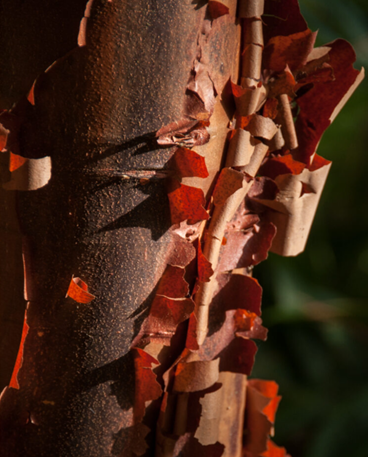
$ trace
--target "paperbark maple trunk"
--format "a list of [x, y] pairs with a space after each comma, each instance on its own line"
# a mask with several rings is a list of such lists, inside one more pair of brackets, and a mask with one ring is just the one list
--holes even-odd
[[[4, 44], [15, 43], [14, 53], [4, 53], [2, 104], [13, 109], [0, 112], [0, 143], [4, 217], [2, 254], [12, 262], [1, 272], [1, 325], [5, 329], [0, 342], [4, 364], [0, 405], [1, 453], [5, 456], [155, 456], [231, 457], [287, 454], [270, 440], [279, 399], [274, 381], [248, 380], [257, 348], [252, 339], [266, 339], [267, 330], [261, 325], [261, 287], [251, 275], [252, 268], [267, 257], [268, 250], [288, 256], [302, 252], [331, 163], [315, 153], [322, 134], [365, 75], [351, 67], [356, 57], [350, 45], [342, 40], [314, 49], [316, 34], [308, 29], [295, 0], [279, 2], [256, 0], [180, 0], [139, 0], [129, 5], [123, 0], [88, 0], [82, 21], [82, 3], [49, 4], [39, 13], [40, 2], [5, 2]], [[294, 124], [295, 102], [300, 110]], [[13, 346], [17, 346], [22, 333], [16, 360]]]
[[[21, 244], [25, 256], [27, 315], [29, 330], [24, 349], [22, 366], [18, 374], [19, 389], [7, 388], [2, 393], [0, 418], [2, 455], [7, 457], [28, 456], [86, 456], [129, 455], [128, 445], [132, 402], [134, 398], [134, 367], [128, 351], [154, 293], [155, 286], [165, 267], [170, 248], [170, 216], [164, 180], [142, 180], [143, 172], [163, 168], [173, 149], [158, 147], [155, 134], [161, 127], [181, 118], [186, 96], [186, 88], [197, 49], [197, 38], [204, 12], [200, 1], [137, 0], [133, 2], [96, 0], [91, 4], [86, 45], [73, 50], [85, 1], [44, 4], [40, 0], [27, 5], [12, 1], [3, 2], [3, 48], [8, 50], [2, 63], [3, 85], [1, 92], [3, 108], [8, 108], [28, 91], [34, 79], [41, 74], [34, 91], [35, 109], [25, 122], [20, 143], [23, 155], [34, 158], [52, 156], [52, 178], [46, 187], [30, 191], [3, 191], [2, 202], [6, 202], [3, 221], [5, 258], [17, 259], [2, 274], [2, 328], [6, 328], [1, 340], [3, 387], [8, 385], [21, 333], [21, 321], [25, 307], [21, 266]], [[97, 298], [89, 304], [79, 304], [65, 296], [72, 276], [81, 277]], [[211, 175], [204, 186], [208, 189], [221, 160], [222, 147], [215, 148]], [[234, 55], [224, 48], [224, 36], [219, 36], [216, 54]], [[121, 179], [128, 172], [138, 173], [139, 179]], [[216, 116], [226, 117], [223, 107], [218, 107]], [[227, 132], [218, 132], [222, 146]], [[43, 72], [55, 59], [59, 59], [47, 72]], [[224, 71], [223, 62], [218, 62], [218, 70]]]

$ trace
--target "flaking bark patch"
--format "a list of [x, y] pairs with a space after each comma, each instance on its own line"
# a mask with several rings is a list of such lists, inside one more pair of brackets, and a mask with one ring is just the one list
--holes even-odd
[[[331, 163], [315, 154], [320, 137], [364, 76], [351, 66], [356, 56], [348, 43], [339, 40], [313, 51], [316, 34], [308, 29], [295, 0], [279, 3], [258, 1], [160, 2], [89, 0], [79, 28], [78, 46], [41, 73], [27, 94], [11, 110], [0, 113], [0, 149], [9, 159], [4, 177], [8, 180], [30, 164], [52, 160], [53, 168], [39, 186], [17, 184], [9, 188], [22, 190], [18, 203], [19, 218], [24, 240], [25, 285], [28, 308], [20, 349], [11, 381], [0, 400], [0, 424], [5, 432], [5, 452], [12, 457], [54, 455], [58, 457], [99, 457], [111, 452], [131, 457], [145, 455], [207, 457], [262, 457], [287, 454], [270, 440], [278, 404], [277, 387], [272, 381], [249, 380], [257, 347], [252, 339], [266, 340], [267, 334], [260, 317], [262, 288], [251, 275], [253, 266], [266, 259], [269, 251], [292, 256], [302, 251]], [[239, 404], [235, 407], [232, 391], [238, 392]]]

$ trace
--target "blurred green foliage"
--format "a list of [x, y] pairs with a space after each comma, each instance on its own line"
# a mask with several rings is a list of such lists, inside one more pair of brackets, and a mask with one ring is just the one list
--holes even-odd
[[[277, 416], [275, 442], [285, 446], [293, 457], [368, 457], [368, 441], [366, 433], [368, 421], [368, 236], [367, 186], [368, 182], [368, 81], [365, 79], [324, 136], [317, 152], [333, 163], [305, 252], [295, 258], [284, 258], [271, 254], [268, 260], [255, 269], [255, 274], [264, 288], [263, 309], [264, 325], [270, 329], [267, 343], [261, 343], [252, 376], [267, 379], [275, 379], [280, 385], [280, 392], [283, 397]], [[351, 42], [357, 53], [357, 68], [368, 67], [368, 2], [364, 0], [323, 0], [300, 0], [301, 9], [312, 31], [319, 29], [317, 46], [341, 37]]]

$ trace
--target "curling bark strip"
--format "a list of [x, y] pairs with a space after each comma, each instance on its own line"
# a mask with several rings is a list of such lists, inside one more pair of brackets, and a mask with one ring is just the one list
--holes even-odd
[[[205, 256], [212, 265], [213, 270], [216, 270], [218, 262], [220, 250], [225, 232], [226, 224], [230, 222], [239, 206], [246, 196], [253, 182], [247, 176], [254, 176], [262, 162], [267, 151], [268, 147], [259, 142], [249, 157], [249, 152], [251, 149], [251, 138], [247, 137], [241, 147], [236, 150], [236, 154], [232, 153], [228, 154], [226, 160], [226, 166], [229, 170], [242, 164], [247, 165], [254, 169], [253, 174], [244, 176], [241, 189], [235, 191], [222, 205], [216, 205], [216, 200], [214, 201], [215, 207], [210, 224], [206, 233], [203, 252]], [[199, 287], [196, 293], [195, 298], [196, 309], [195, 310], [197, 326], [196, 332], [198, 345], [202, 345], [208, 330], [208, 312], [210, 304], [212, 300], [214, 284], [214, 277], [210, 282], [200, 283]], [[242, 64], [242, 78], [247, 78], [259, 81], [262, 63], [261, 57], [255, 57], [249, 53], [248, 41], [245, 45], [243, 62], [246, 61], [246, 65]], [[244, 3], [240, 2], [240, 17], [251, 17], [252, 6], [249, 2], [249, 10], [245, 8]], [[256, 29], [250, 28], [251, 39], [256, 34], [260, 43], [262, 40], [262, 31], [257, 27]], [[258, 9], [256, 11], [262, 14], [263, 10], [262, 2], [258, 2]], [[259, 45], [255, 45], [258, 50]], [[262, 47], [260, 51], [262, 55]], [[259, 150], [263, 152], [258, 153]]]

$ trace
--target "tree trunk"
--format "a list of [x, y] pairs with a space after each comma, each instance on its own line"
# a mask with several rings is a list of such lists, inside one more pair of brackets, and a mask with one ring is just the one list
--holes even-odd
[[[337, 41], [314, 51], [315, 35], [308, 29], [295, 0], [281, 4], [271, 1], [264, 1], [138, 0], [128, 5], [124, 0], [89, 0], [83, 16], [84, 1], [45, 4], [3, 1], [4, 41], [15, 46], [3, 56], [1, 102], [8, 110], [0, 113], [0, 141], [4, 211], [2, 253], [9, 264], [1, 273], [1, 326], [6, 328], [0, 342], [2, 361], [0, 420], [2, 455], [9, 457], [79, 457], [128, 456], [254, 457], [287, 454], [270, 440], [278, 400], [275, 382], [248, 380], [257, 346], [250, 338], [267, 338], [260, 317], [261, 288], [252, 275], [252, 267], [266, 258], [269, 250], [285, 255], [296, 255], [303, 249], [331, 163], [314, 154], [322, 134], [364, 75], [353, 69], [354, 54], [347, 42]], [[300, 114], [290, 103], [298, 103]]]
[[[2, 91], [3, 103], [9, 106], [28, 90], [34, 78], [40, 74], [34, 89], [34, 108], [22, 126], [20, 149], [23, 156], [34, 158], [50, 156], [52, 160], [52, 178], [45, 187], [33, 191], [4, 192], [9, 202], [16, 201], [24, 248], [26, 278], [27, 322], [29, 328], [23, 355], [23, 364], [18, 376], [20, 390], [8, 388], [2, 398], [2, 452], [8, 456], [100, 456], [124, 453], [128, 437], [126, 432], [132, 425], [131, 408], [134, 397], [134, 368], [129, 348], [154, 294], [155, 287], [166, 266], [171, 246], [169, 206], [163, 179], [145, 178], [145, 174], [163, 168], [174, 148], [159, 148], [155, 134], [160, 128], [182, 118], [188, 103], [186, 89], [198, 50], [197, 40], [203, 26], [205, 9], [191, 0], [176, 2], [140, 0], [128, 5], [125, 1], [90, 1], [85, 36], [79, 36], [80, 47], [73, 49], [83, 1], [43, 8], [34, 1], [32, 16], [26, 5], [5, 4], [3, 20], [22, 32], [8, 60], [3, 81], [8, 82]], [[19, 235], [13, 243], [6, 241], [9, 258], [19, 259], [8, 275], [3, 275], [5, 285], [10, 283], [11, 291], [3, 296], [5, 305], [15, 309], [16, 333], [20, 336], [19, 317], [24, 309]], [[224, 26], [221, 34], [212, 39], [213, 58], [226, 76], [236, 75], [236, 53], [229, 49], [229, 39], [236, 52], [236, 26], [232, 23]], [[65, 296], [72, 276], [83, 278], [96, 298], [90, 304], [79, 304]], [[7, 386], [15, 356], [13, 350], [3, 381]], [[217, 171], [222, 156], [218, 154], [212, 160]], [[215, 174], [213, 170], [204, 187], [209, 188]], [[4, 41], [12, 43], [10, 25]], [[13, 229], [9, 218], [5, 221], [7, 233]], [[3, 348], [17, 344], [8, 342], [5, 334]], [[218, 107], [219, 116], [225, 117], [223, 107]], [[59, 58], [44, 74], [43, 69]], [[219, 139], [223, 144], [225, 135], [219, 132]]]

